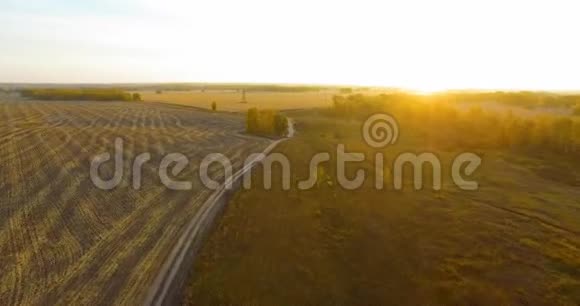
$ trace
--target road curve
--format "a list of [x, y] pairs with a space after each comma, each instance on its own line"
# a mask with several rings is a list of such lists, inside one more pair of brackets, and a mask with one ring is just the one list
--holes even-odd
[[[292, 120], [288, 118], [288, 133], [286, 138], [280, 139], [272, 142], [262, 153], [262, 155], [256, 158], [230, 177], [216, 190], [210, 195], [187, 225], [185, 230], [172, 250], [150, 288], [145, 300], [143, 304], [152, 306], [171, 305], [176, 304], [181, 296], [183, 287], [190, 273], [194, 260], [209, 229], [218, 214], [225, 206], [229, 198], [241, 185], [241, 178], [256, 165], [262, 161], [276, 146], [294, 136], [294, 124]], [[233, 188], [227, 190], [226, 186], [231, 183]]]

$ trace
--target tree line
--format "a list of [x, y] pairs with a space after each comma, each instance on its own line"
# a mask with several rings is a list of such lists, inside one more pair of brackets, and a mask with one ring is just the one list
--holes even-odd
[[504, 92], [498, 91], [496, 92], [484, 92], [480, 93], [476, 92], [458, 93], [444, 93], [436, 95], [432, 98], [437, 99], [452, 100], [456, 101], [477, 103], [486, 102], [493, 102], [506, 105], [523, 107], [527, 108], [544, 107], [573, 107], [580, 104], [580, 95], [563, 94], [559, 94], [544, 92], [520, 91], [521, 92]]
[[398, 121], [402, 131], [413, 131], [425, 136], [426, 141], [431, 145], [477, 149], [488, 149], [492, 148], [503, 149], [516, 149], [543, 152], [547, 151], [567, 155], [580, 160], [580, 118], [576, 116], [570, 116], [546, 114], [531, 116], [521, 116], [510, 111], [487, 110], [476, 104], [466, 108], [459, 108], [455, 102], [443, 99], [433, 100], [407, 95], [390, 95], [368, 96], [359, 95], [341, 96], [334, 97], [333, 105], [329, 111], [331, 115], [343, 118], [363, 120], [376, 113], [388, 113], [394, 116]]
[[141, 96], [137, 93], [132, 94], [118, 89], [92, 88], [52, 88], [50, 89], [21, 89], [20, 94], [24, 97], [42, 100], [60, 100], [71, 101], [75, 100], [86, 101], [141, 101]]

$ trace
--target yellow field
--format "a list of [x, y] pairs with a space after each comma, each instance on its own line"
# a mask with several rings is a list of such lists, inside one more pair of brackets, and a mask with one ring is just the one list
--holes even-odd
[[[228, 114], [217, 114], [180, 106], [155, 103], [117, 102], [40, 102], [0, 96], [0, 244], [0, 305], [50, 305], [141, 304], [166, 257], [180, 236], [184, 227], [210, 193], [201, 183], [196, 170], [202, 158], [210, 153], [219, 152], [229, 157], [237, 170], [248, 154], [264, 148], [269, 141], [240, 134], [244, 129], [243, 116]], [[124, 168], [128, 171], [135, 156], [148, 151], [152, 159], [143, 166], [141, 191], [131, 188], [131, 174], [126, 173], [120, 186], [108, 191], [97, 189], [89, 178], [89, 165], [93, 156], [106, 152], [113, 154], [115, 137], [124, 138]], [[171, 191], [161, 184], [158, 173], [160, 161], [165, 154], [179, 152], [188, 157], [190, 164], [179, 174], [178, 179], [192, 182], [194, 188], [189, 191]], [[212, 178], [223, 176], [222, 167], [210, 168]], [[106, 163], [103, 177], [112, 172]]]
[[347, 171], [352, 179], [357, 171], [365, 171], [370, 179], [359, 189], [352, 191], [341, 188], [336, 179], [338, 170], [334, 151], [337, 143], [345, 144], [349, 151], [365, 153], [368, 158], [381, 151], [389, 164], [401, 152], [434, 152], [442, 161], [444, 172], [451, 168], [450, 163], [464, 148], [429, 143], [420, 128], [402, 128], [400, 142], [381, 150], [370, 148], [360, 137], [360, 122], [324, 117], [312, 111], [296, 111], [291, 115], [299, 128], [297, 135], [274, 150], [290, 158], [292, 179], [296, 181], [309, 178], [308, 163], [316, 153], [329, 152], [332, 160], [321, 166], [329, 176], [311, 190], [300, 190], [294, 183], [289, 191], [282, 190], [280, 168], [273, 170], [273, 189], [267, 190], [263, 187], [264, 173], [255, 169], [251, 189], [241, 191], [232, 199], [199, 255], [189, 286], [187, 305], [414, 305], [580, 305], [580, 180], [566, 179], [579, 173], [580, 166], [559, 155], [554, 159], [528, 157], [520, 153], [500, 152], [489, 150], [479, 151], [484, 160], [474, 177], [480, 184], [479, 191], [463, 191], [453, 185], [450, 177], [444, 178], [442, 191], [433, 191], [428, 183], [422, 191], [411, 190], [412, 176], [405, 177], [407, 189], [394, 191], [389, 167], [384, 191], [374, 187], [375, 164], [367, 158], [365, 162], [347, 164]]
[[246, 97], [247, 103], [241, 103], [242, 99], [242, 93], [234, 91], [168, 91], [158, 94], [154, 91], [139, 91], [144, 101], [153, 102], [159, 102], [191, 106], [210, 109], [213, 101], [217, 103], [217, 111], [242, 112], [250, 108], [256, 107], [260, 109], [273, 109], [282, 110], [299, 109], [330, 106], [332, 102], [332, 96], [337, 93], [332, 91], [291, 93], [273, 92], [250, 92], [246, 93]]

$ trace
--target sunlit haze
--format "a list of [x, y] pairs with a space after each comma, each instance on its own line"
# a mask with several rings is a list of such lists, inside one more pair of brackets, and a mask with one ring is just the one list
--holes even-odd
[[302, 1], [236, 1], [136, 0], [122, 1], [104, 0], [72, 1], [58, 0], [42, 1], [0, 0], [0, 82], [105, 83], [120, 82], [253, 82], [380, 85], [428, 91], [444, 89], [526, 89], [571, 90], [580, 88], [578, 74], [580, 70], [579, 5], [577, 1], [366, 1]]

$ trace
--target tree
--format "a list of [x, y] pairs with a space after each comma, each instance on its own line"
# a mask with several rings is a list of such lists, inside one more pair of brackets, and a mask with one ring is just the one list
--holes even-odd
[[217, 110], [217, 105], [215, 101], [213, 101], [211, 105], [212, 110], [215, 111]]
[[573, 115], [578, 116], [580, 116], [580, 104], [578, 104], [574, 107], [573, 111]]
[[276, 135], [281, 135], [279, 136], [286, 135], [286, 134], [288, 130], [288, 121], [286, 117], [282, 115], [278, 114], [276, 114], [274, 118], [274, 130]]
[[135, 101], [142, 101], [141, 95], [138, 93], [133, 93], [132, 96], [132, 100]]
[[248, 110], [247, 115], [246, 125], [246, 129], [248, 133], [254, 133], [258, 132], [258, 112], [257, 108], [252, 108]]
[[569, 153], [573, 143], [572, 137], [573, 135], [573, 126], [574, 122], [568, 118], [557, 118], [553, 123], [553, 132], [552, 136], [556, 151], [565, 153]]

